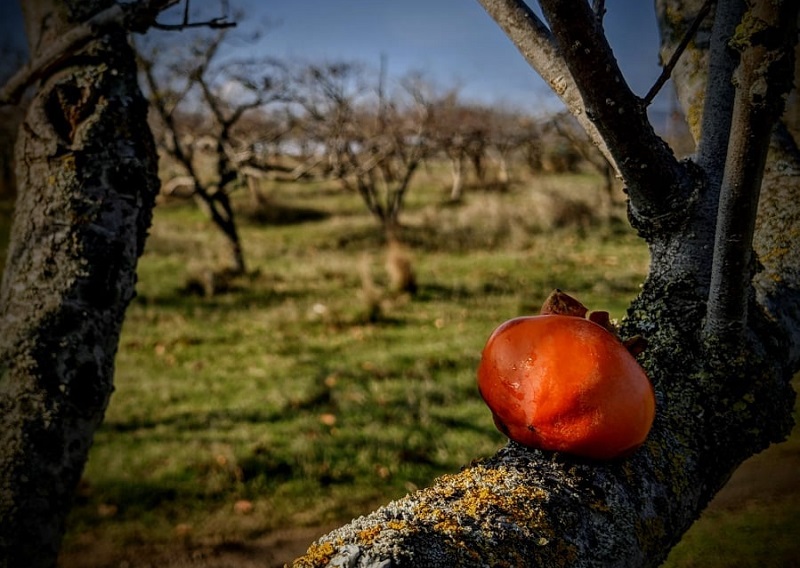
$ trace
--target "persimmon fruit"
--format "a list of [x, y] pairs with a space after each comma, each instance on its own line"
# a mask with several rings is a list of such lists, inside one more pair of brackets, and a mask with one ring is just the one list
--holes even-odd
[[[580, 310], [549, 307], [546, 301], [542, 315], [516, 317], [502, 324], [491, 334], [483, 351], [477, 374], [480, 394], [491, 410], [496, 426], [511, 439], [528, 447], [568, 453], [589, 458], [606, 460], [630, 454], [646, 440], [655, 416], [655, 396], [651, 382], [625, 344], [607, 327], [608, 317]], [[560, 309], [572, 315], [552, 313]], [[637, 352], [642, 342], [635, 341]]]

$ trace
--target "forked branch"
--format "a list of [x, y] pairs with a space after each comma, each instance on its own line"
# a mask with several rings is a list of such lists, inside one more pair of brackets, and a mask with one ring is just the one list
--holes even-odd
[[[600, 133], [587, 115], [583, 100], [551, 33], [526, 3], [520, 0], [478, 0], [490, 16], [506, 34], [528, 63], [547, 83], [581, 125], [594, 143], [619, 175], [619, 168]], [[599, 6], [596, 18], [601, 19], [605, 7]]]
[[692, 190], [691, 181], [686, 169], [677, 161], [666, 143], [656, 135], [647, 117], [645, 105], [629, 88], [614, 58], [612, 51], [592, 9], [585, 0], [541, 0], [540, 5], [561, 53], [580, 92], [588, 115], [606, 141], [627, 185], [634, 214], [644, 218], [661, 217], [684, 207]]

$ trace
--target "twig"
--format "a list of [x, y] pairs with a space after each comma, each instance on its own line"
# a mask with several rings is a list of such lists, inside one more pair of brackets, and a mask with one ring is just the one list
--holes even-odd
[[703, 20], [716, 0], [706, 0], [693, 21], [691, 25], [670, 58], [669, 62], [664, 67], [659, 77], [643, 99], [645, 106], [649, 106], [660, 90], [670, 77], [672, 72], [680, 57], [696, 33]]
[[204, 27], [212, 29], [222, 29], [236, 27], [236, 22], [227, 21], [227, 18], [223, 16], [204, 21], [194, 22], [184, 22], [180, 24], [163, 24], [155, 21], [151, 26], [152, 28], [168, 31], [180, 31], [186, 29]]
[[25, 89], [43, 76], [90, 41], [100, 36], [108, 30], [115, 27], [137, 32], [142, 32], [151, 27], [173, 30], [182, 29], [186, 27], [210, 27], [215, 29], [236, 26], [235, 22], [228, 22], [225, 17], [215, 18], [205, 22], [185, 22], [177, 27], [165, 24], [157, 24], [156, 19], [158, 14], [179, 2], [179, 0], [140, 0], [142, 1], [116, 4], [96, 14], [88, 20], [77, 25], [50, 43], [6, 82], [0, 90], [0, 105], [13, 105], [18, 103]]

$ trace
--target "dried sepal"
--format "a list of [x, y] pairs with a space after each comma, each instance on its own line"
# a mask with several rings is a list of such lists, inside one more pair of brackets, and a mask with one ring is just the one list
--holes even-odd
[[565, 293], [559, 289], [555, 289], [546, 299], [543, 304], [540, 311], [540, 315], [562, 315], [578, 317], [584, 318], [589, 310], [581, 302]]

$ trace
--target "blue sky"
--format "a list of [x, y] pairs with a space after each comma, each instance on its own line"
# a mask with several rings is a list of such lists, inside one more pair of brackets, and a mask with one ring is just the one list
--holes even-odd
[[[231, 12], [241, 11], [244, 16], [237, 18], [241, 34], [257, 28], [268, 30], [260, 42], [245, 48], [280, 57], [293, 57], [315, 60], [356, 59], [377, 67], [382, 53], [386, 55], [390, 74], [396, 76], [410, 70], [420, 71], [442, 87], [458, 85], [464, 98], [499, 104], [506, 103], [531, 111], [558, 106], [550, 92], [476, 0], [406, 0], [399, 2], [375, 0], [228, 0]], [[644, 95], [659, 74], [657, 54], [658, 44], [653, 2], [610, 0], [607, 4], [606, 30], [618, 61], [630, 85], [637, 94]], [[17, 0], [0, 0], [0, 41], [11, 41], [22, 32]], [[218, 15], [220, 4], [215, 0], [195, 0], [191, 6]], [[661, 96], [654, 106], [665, 106], [666, 97]]]
[[[281, 2], [270, 2], [267, 15], [274, 23], [263, 43], [274, 55], [361, 59], [378, 65], [380, 54], [386, 53], [390, 72], [398, 74], [408, 69], [420, 70], [442, 83], [461, 85], [464, 95], [494, 102], [507, 102], [531, 108], [546, 102], [551, 96], [548, 89], [476, 0], [407, 0], [400, 2], [356, 0], [289, 0]], [[659, 74], [657, 29], [652, 2], [611, 0], [607, 2], [606, 29], [618, 60], [632, 88], [640, 95], [644, 95]], [[248, 12], [266, 11], [258, 0], [240, 0], [239, 5]]]

